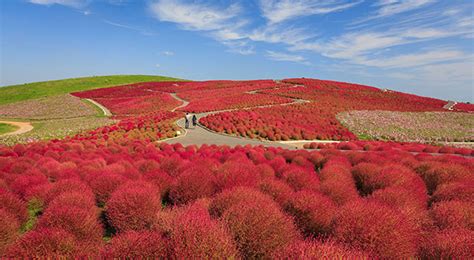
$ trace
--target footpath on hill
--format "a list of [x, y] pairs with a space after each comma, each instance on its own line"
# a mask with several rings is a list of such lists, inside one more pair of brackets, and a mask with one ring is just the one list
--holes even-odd
[[[185, 129], [185, 121], [183, 117], [176, 122], [178, 126], [183, 129], [184, 133], [177, 137], [165, 140], [162, 142], [173, 143], [180, 143], [184, 145], [197, 145], [208, 144], [236, 146], [237, 145], [249, 145], [256, 146], [260, 145], [274, 147], [279, 147], [289, 149], [299, 148], [303, 144], [311, 141], [304, 141], [296, 143], [290, 143], [267, 141], [242, 137], [234, 136], [218, 133], [208, 129], [199, 123], [196, 127], [192, 127], [188, 129]], [[199, 118], [209, 115], [224, 112], [239, 110], [246, 110], [258, 108], [277, 106], [283, 106], [308, 102], [310, 101], [299, 99], [294, 99], [293, 102], [282, 104], [267, 105], [244, 108], [221, 110], [194, 114]], [[183, 103], [171, 111], [174, 111], [186, 107], [189, 103], [189, 102], [178, 97], [175, 92], [170, 95]]]
[[12, 132], [10, 132], [0, 135], [0, 136], [4, 136], [22, 134], [28, 132], [34, 129], [30, 122], [24, 122], [8, 121], [4, 121], [0, 120], [0, 123], [8, 124], [13, 125], [18, 127], [18, 129]]

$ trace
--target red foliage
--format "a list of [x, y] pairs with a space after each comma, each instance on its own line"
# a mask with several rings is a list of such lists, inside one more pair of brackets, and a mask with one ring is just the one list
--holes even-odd
[[13, 194], [5, 190], [1, 189], [0, 190], [0, 209], [1, 209], [8, 213], [12, 216], [16, 218], [20, 224], [22, 224], [26, 222], [28, 218], [28, 214], [25, 203], [19, 199]]
[[257, 186], [258, 182], [260, 178], [257, 168], [253, 163], [248, 160], [239, 160], [235, 161], [228, 161], [223, 164], [216, 173], [216, 180], [218, 188], [221, 190], [239, 186], [244, 186], [253, 187]]
[[426, 172], [422, 173], [422, 176], [430, 193], [434, 192], [439, 185], [463, 180], [468, 178], [472, 178], [472, 174], [469, 170], [462, 166], [454, 164], [451, 165], [447, 164], [433, 164]]
[[35, 230], [28, 232], [12, 245], [7, 251], [6, 256], [16, 258], [61, 258], [77, 256], [78, 253], [76, 243], [74, 236], [62, 229], [56, 228], [40, 228]]
[[106, 210], [107, 218], [112, 227], [113, 227], [120, 232], [132, 230], [137, 231], [145, 230], [153, 227], [156, 221], [156, 214], [161, 210], [161, 202], [158, 191], [148, 186], [144, 186], [138, 183], [135, 185], [126, 185], [114, 191], [106, 204]]
[[424, 247], [421, 252], [421, 256], [426, 259], [474, 259], [474, 242], [473, 244], [474, 231], [467, 229], [447, 229], [437, 232], [433, 233], [428, 242]]
[[225, 211], [222, 218], [230, 230], [241, 254], [245, 258], [269, 258], [276, 250], [289, 244], [299, 237], [298, 233], [291, 219], [283, 213], [275, 203], [267, 203], [260, 201], [255, 201], [246, 203], [239, 203], [234, 205]]
[[239, 204], [260, 203], [265, 204], [269, 203], [272, 204], [273, 202], [271, 197], [260, 192], [252, 188], [244, 187], [237, 187], [232, 189], [226, 190], [221, 193], [216, 195], [209, 207], [209, 212], [214, 216], [220, 217], [226, 211], [233, 206]]
[[294, 194], [285, 205], [285, 210], [294, 217], [296, 223], [306, 236], [315, 236], [327, 234], [331, 228], [331, 223], [336, 213], [337, 207], [331, 200], [331, 199], [321, 194], [309, 191], [301, 191]]
[[37, 226], [39, 228], [59, 228], [64, 230], [73, 235], [78, 241], [86, 242], [92, 246], [99, 244], [102, 240], [102, 236], [103, 230], [101, 225], [98, 220], [98, 216], [96, 212], [92, 213], [91, 210], [73, 206], [59, 204], [59, 205], [47, 209], [41, 217], [39, 218]]
[[3, 254], [5, 250], [8, 245], [15, 240], [19, 233], [19, 227], [20, 229], [19, 221], [12, 215], [3, 209], [0, 209], [0, 220], [1, 218], [0, 225], [0, 255], [4, 255]]
[[139, 258], [142, 259], [146, 258], [157, 259], [163, 259], [167, 257], [168, 249], [168, 242], [163, 238], [161, 234], [157, 232], [147, 231], [135, 232], [137, 231], [128, 231], [114, 236], [110, 242], [102, 252], [101, 257], [109, 259], [125, 258], [130, 259], [135, 259]]
[[290, 187], [291, 187], [296, 191], [306, 190], [319, 191], [320, 184], [319, 179], [315, 172], [299, 167], [293, 166], [287, 170], [283, 172], [283, 177]]
[[451, 228], [465, 228], [469, 229], [474, 230], [474, 204], [468, 202], [456, 201], [443, 201], [434, 204], [430, 210], [430, 214], [434, 221], [437, 226], [442, 229]]
[[185, 169], [178, 177], [174, 185], [171, 186], [170, 193], [170, 197], [172, 201], [176, 204], [184, 204], [190, 202], [199, 198], [208, 197], [212, 196], [216, 191], [216, 178], [211, 170], [206, 164], [201, 165], [197, 161], [195, 165], [190, 165], [190, 167]]
[[111, 195], [121, 184], [125, 182], [126, 178], [121, 176], [117, 174], [107, 173], [102, 174], [97, 174], [90, 182], [90, 186], [94, 193], [97, 201], [99, 205], [103, 205], [107, 202]]
[[432, 200], [435, 202], [450, 200], [456, 200], [461, 201], [470, 202], [474, 204], [474, 181], [464, 181], [460, 182], [455, 182], [443, 184], [437, 187], [436, 191], [433, 193]]
[[328, 242], [312, 241], [299, 241], [277, 251], [274, 255], [274, 259], [369, 259], [372, 257], [366, 253], [364, 253], [330, 241]]
[[335, 239], [350, 246], [366, 251], [383, 258], [387, 257], [404, 258], [416, 256], [417, 250], [417, 239], [416, 234], [410, 224], [405, 221], [404, 215], [383, 204], [363, 201], [359, 200], [345, 205], [341, 208], [336, 217], [334, 224], [334, 235]]
[[278, 203], [281, 206], [285, 205], [290, 198], [292, 196], [293, 192], [292, 188], [286, 184], [286, 183], [279, 180], [269, 179], [265, 179], [267, 180], [263, 180], [259, 185], [259, 188], [261, 192], [268, 195], [272, 197], [274, 201]]
[[235, 244], [227, 230], [219, 221], [212, 220], [206, 208], [199, 203], [196, 203], [182, 208], [176, 209], [175, 216], [172, 222], [170, 237], [171, 258], [176, 259], [217, 259], [238, 258], [238, 252]]

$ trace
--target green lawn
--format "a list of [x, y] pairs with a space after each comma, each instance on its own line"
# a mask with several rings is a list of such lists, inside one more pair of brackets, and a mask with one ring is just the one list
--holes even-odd
[[180, 79], [160, 76], [140, 75], [115, 75], [113, 76], [99, 76], [78, 78], [50, 81], [30, 83], [3, 87], [0, 87], [0, 104], [5, 104], [19, 101], [32, 99], [80, 91], [114, 86], [141, 82], [160, 81], [183, 81]]
[[0, 123], [0, 135], [3, 134], [7, 133], [12, 132], [18, 129], [18, 127], [13, 125], [2, 123]]

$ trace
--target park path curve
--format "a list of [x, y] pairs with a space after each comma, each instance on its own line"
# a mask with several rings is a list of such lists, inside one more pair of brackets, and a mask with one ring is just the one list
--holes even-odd
[[112, 117], [112, 114], [109, 109], [108, 109], [101, 104], [92, 99], [87, 98], [85, 99], [101, 109], [103, 112], [104, 116], [110, 117], [111, 115]]
[[13, 125], [19, 127], [19, 129], [15, 130], [16, 131], [6, 133], [1, 135], [0, 136], [5, 136], [22, 134], [30, 131], [33, 130], [33, 127], [30, 122], [24, 122], [8, 121], [4, 121], [0, 120], [0, 123], [3, 123]]

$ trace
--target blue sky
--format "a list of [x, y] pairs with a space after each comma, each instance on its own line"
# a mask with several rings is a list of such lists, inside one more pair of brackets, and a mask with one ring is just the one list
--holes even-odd
[[307, 77], [353, 82], [440, 98], [474, 102], [474, 5], [471, 1], [449, 0], [270, 0], [243, 1], [127, 0], [0, 0], [1, 28], [0, 52], [1, 66], [0, 85], [82, 76], [118, 74], [159, 74], [197, 80], [212, 79], [247, 79]]

